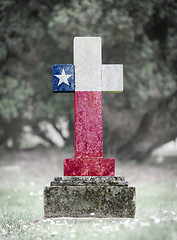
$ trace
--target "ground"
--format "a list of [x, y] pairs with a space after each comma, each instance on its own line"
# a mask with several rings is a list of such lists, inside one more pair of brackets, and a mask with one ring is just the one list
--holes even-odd
[[0, 159], [0, 239], [59, 239], [64, 240], [75, 239], [79, 240], [82, 239], [86, 240], [95, 239], [153, 239], [159, 240], [168, 239], [177, 239], [177, 206], [176, 202], [177, 196], [177, 162], [172, 162], [154, 164], [154, 161], [144, 163], [139, 165], [134, 161], [127, 163], [116, 162], [116, 175], [125, 176], [131, 186], [135, 186], [137, 191], [136, 208], [136, 219], [95, 219], [91, 218], [83, 219], [43, 219], [43, 188], [56, 176], [61, 176], [63, 171], [62, 164], [64, 158], [73, 157], [72, 154], [64, 152], [55, 148], [51, 149], [41, 148], [29, 151], [13, 152], [0, 152]]

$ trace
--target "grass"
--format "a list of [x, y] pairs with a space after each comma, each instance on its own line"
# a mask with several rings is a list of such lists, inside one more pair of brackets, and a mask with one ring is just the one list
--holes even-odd
[[54, 220], [50, 219], [46, 220], [43, 219], [43, 193], [42, 193], [44, 186], [41, 180], [41, 183], [27, 181], [25, 183], [24, 180], [18, 188], [10, 187], [0, 187], [0, 239], [33, 239], [37, 240], [42, 239], [59, 239], [64, 240], [75, 239], [79, 240], [82, 239], [86, 240], [95, 239], [111, 240], [112, 239], [129, 239], [144, 240], [148, 239], [163, 240], [168, 239], [173, 240], [177, 240], [177, 188], [176, 183], [159, 181], [152, 184], [144, 183], [136, 185], [137, 193], [137, 203], [136, 218], [132, 220], [127, 219], [125, 220], [109, 219], [109, 221], [105, 219], [80, 220], [66, 219], [60, 219]]
[[[118, 175], [126, 176], [126, 180], [130, 181], [131, 185], [136, 187], [136, 219], [90, 219], [59, 219], [55, 220], [51, 219], [45, 220], [43, 217], [43, 190], [45, 185], [55, 176], [62, 176], [62, 171], [63, 159], [71, 156], [54, 149], [37, 149], [33, 151], [22, 151], [18, 153], [6, 153], [0, 157], [0, 240], [6, 239], [25, 240], [55, 239], [60, 240], [68, 240], [72, 239], [81, 240], [110, 240], [114, 239], [129, 240], [144, 240], [148, 239], [157, 240], [177, 240], [177, 173], [169, 168], [169, 163], [161, 168], [160, 166], [123, 164], [117, 161]], [[5, 170], [4, 166], [16, 166], [13, 171], [11, 168]], [[177, 168], [173, 164], [173, 170]]]

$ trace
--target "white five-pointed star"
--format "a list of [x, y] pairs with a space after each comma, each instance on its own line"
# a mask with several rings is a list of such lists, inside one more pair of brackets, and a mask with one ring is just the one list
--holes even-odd
[[59, 79], [58, 86], [62, 83], [64, 83], [68, 85], [69, 85], [68, 79], [71, 75], [72, 77], [72, 74], [70, 75], [65, 74], [64, 68], [63, 67], [62, 74], [60, 75], [54, 75]]

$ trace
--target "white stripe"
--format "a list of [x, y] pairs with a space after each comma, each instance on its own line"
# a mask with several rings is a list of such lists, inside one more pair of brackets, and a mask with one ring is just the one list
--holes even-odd
[[101, 38], [99, 37], [75, 37], [74, 40], [74, 54], [75, 76], [75, 91], [101, 91], [101, 42]]
[[107, 91], [122, 92], [123, 90], [123, 65], [117, 64], [103, 64], [102, 67], [102, 91]]

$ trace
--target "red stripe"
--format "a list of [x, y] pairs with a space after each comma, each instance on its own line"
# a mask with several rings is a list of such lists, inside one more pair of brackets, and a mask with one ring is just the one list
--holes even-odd
[[102, 122], [102, 92], [96, 91], [79, 91], [74, 93], [75, 111], [75, 158], [98, 158], [103, 157], [103, 145]]
[[96, 91], [79, 91], [75, 93], [74, 97], [75, 107], [75, 159], [64, 159], [64, 176], [115, 176], [115, 159], [103, 159], [103, 145], [102, 122], [102, 92]]
[[113, 159], [106, 159], [100, 158], [93, 159], [95, 158], [90, 159], [89, 158], [85, 159], [65, 159], [64, 162], [64, 176], [115, 176], [115, 160]]

